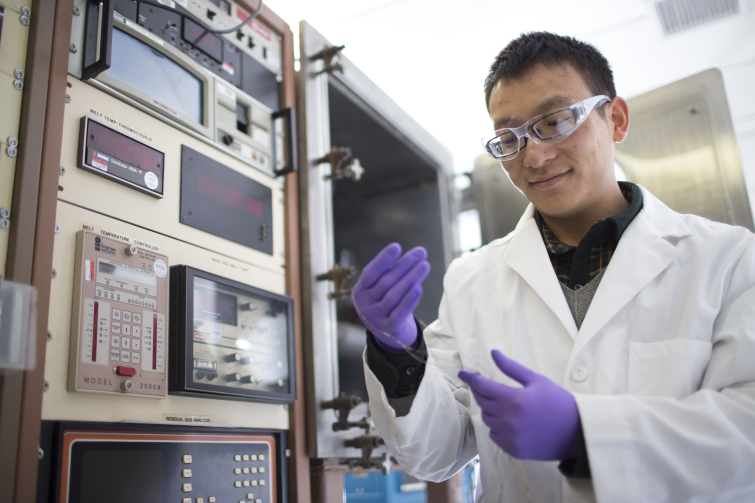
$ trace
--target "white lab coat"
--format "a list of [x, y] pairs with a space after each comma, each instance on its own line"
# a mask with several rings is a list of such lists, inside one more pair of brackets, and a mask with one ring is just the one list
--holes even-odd
[[[513, 233], [453, 262], [446, 273], [439, 317], [423, 332], [429, 351], [427, 369], [408, 415], [397, 418], [378, 380], [364, 363], [373, 420], [400, 465], [417, 478], [439, 482], [460, 470], [475, 454], [480, 456], [484, 502], [559, 502], [581, 501], [622, 502], [755, 501], [755, 237], [748, 230], [673, 212], [643, 188], [644, 206], [622, 236], [583, 323], [578, 331], [550, 262], [530, 206]], [[495, 445], [467, 386], [456, 377], [459, 370], [466, 367], [505, 384], [517, 385], [498, 370], [489, 353], [495, 348], [574, 393], [580, 413], [592, 472], [592, 481], [563, 478], [555, 462], [516, 461]]]

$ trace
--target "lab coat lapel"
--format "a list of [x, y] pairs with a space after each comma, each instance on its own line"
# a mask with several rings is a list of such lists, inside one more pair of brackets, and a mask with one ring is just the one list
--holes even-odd
[[573, 354], [577, 354], [580, 349], [649, 283], [665, 270], [672, 262], [678, 249], [665, 238], [672, 237], [684, 237], [690, 235], [689, 229], [679, 215], [671, 210], [643, 188], [643, 208], [624, 232], [585, 317], [576, 340]]
[[549, 258], [541, 235], [534, 218], [534, 207], [530, 204], [516, 228], [510, 243], [504, 252], [503, 259], [535, 292], [553, 312], [573, 339], [577, 336], [577, 328]]

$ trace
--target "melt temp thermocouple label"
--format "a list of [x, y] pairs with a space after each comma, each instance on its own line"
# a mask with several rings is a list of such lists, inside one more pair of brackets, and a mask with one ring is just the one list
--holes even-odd
[[77, 269], [78, 294], [75, 299], [72, 335], [77, 336], [78, 347], [72, 388], [79, 391], [95, 391], [166, 396], [167, 318], [168, 298], [167, 257], [159, 254], [86, 231], [80, 231], [78, 238]]

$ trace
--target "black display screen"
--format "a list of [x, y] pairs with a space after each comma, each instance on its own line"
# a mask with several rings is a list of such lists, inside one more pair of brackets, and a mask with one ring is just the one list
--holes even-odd
[[183, 32], [183, 38], [188, 42], [215, 60], [220, 64], [223, 60], [222, 52], [223, 48], [223, 39], [215, 35], [208, 32], [201, 26], [188, 19], [184, 19]]
[[151, 47], [120, 30], [113, 29], [111, 67], [105, 74], [148, 95], [158, 101], [157, 107], [171, 115], [183, 114], [198, 123], [203, 125], [203, 82], [181, 66]]
[[81, 121], [81, 137], [79, 166], [106, 177], [115, 179], [120, 183], [127, 182], [130, 187], [136, 185], [137, 189], [158, 197], [163, 195], [164, 164], [165, 158], [163, 153], [88, 117], [83, 117]]
[[220, 291], [220, 285], [212, 281], [196, 277], [194, 284], [194, 317], [209, 321], [233, 326], [237, 326], [237, 296]]
[[110, 503], [163, 503], [167, 500], [165, 496], [164, 453], [160, 450], [90, 450], [82, 453], [80, 496], [79, 503], [101, 503], [104, 499]]
[[270, 255], [273, 253], [272, 189], [184, 145], [182, 149], [181, 164], [181, 223], [194, 227]]

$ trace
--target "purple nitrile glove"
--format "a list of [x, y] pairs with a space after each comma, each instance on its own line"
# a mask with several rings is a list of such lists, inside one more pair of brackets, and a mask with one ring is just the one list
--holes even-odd
[[359, 280], [352, 293], [353, 304], [361, 320], [374, 336], [376, 341], [388, 351], [398, 353], [404, 350], [394, 337], [410, 348], [415, 342], [419, 334], [412, 314], [421, 299], [423, 291], [421, 284], [430, 272], [430, 264], [426, 261], [427, 251], [421, 247], [416, 247], [400, 257], [402, 249], [398, 243], [392, 243], [379, 252], [363, 270]]
[[461, 380], [467, 383], [482, 411], [482, 420], [490, 429], [490, 438], [504, 451], [515, 458], [548, 461], [576, 458], [580, 439], [580, 416], [574, 396], [568, 391], [545, 377], [504, 356], [499, 350], [492, 350], [492, 358], [502, 372], [521, 384], [524, 388], [513, 388], [486, 378], [477, 373], [462, 369], [458, 375]]

